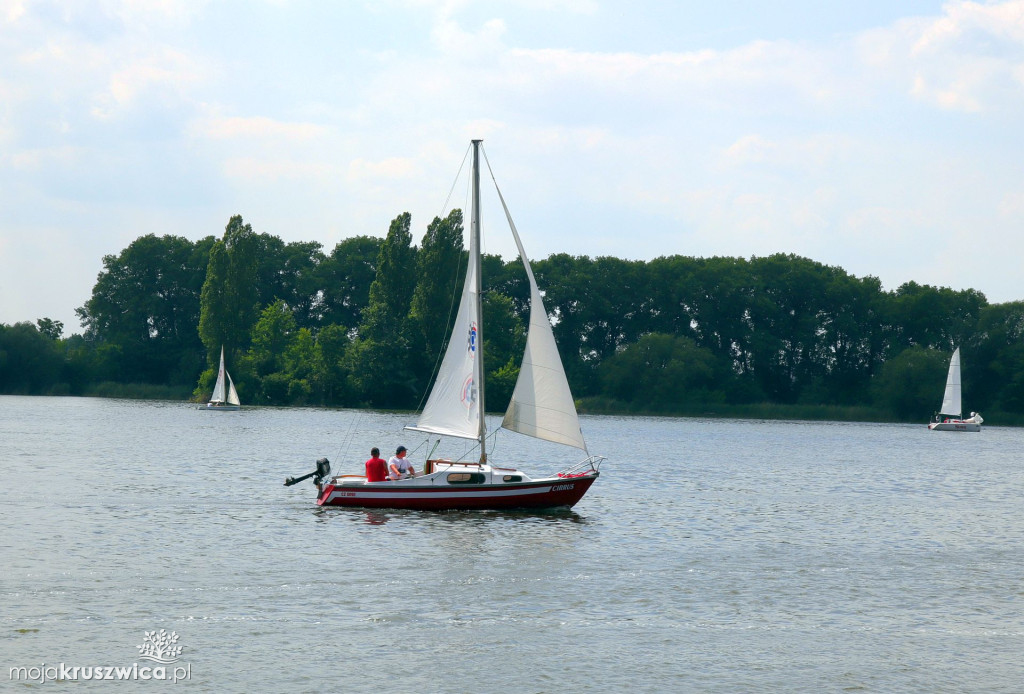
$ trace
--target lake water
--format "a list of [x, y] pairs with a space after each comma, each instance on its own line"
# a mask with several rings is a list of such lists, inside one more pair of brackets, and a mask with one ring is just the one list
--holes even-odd
[[[75, 691], [120, 686], [84, 680], [85, 667], [157, 666], [141, 657], [160, 630], [177, 635], [177, 661], [145, 687], [227, 692], [847, 692], [1024, 692], [1024, 429], [987, 427], [979, 434], [936, 433], [916, 426], [665, 418], [584, 417], [582, 425], [592, 453], [606, 455], [601, 478], [573, 511], [547, 514], [390, 512], [316, 508], [311, 482], [284, 488], [284, 477], [310, 472], [321, 455], [331, 458], [335, 471], [357, 473], [373, 444], [389, 454], [401, 442], [421, 465], [426, 452], [406, 415], [315, 409], [252, 409], [233, 414], [201, 412], [186, 404], [93, 399], [0, 397], [0, 689], [10, 685], [10, 668], [79, 668]], [[578, 459], [576, 453], [502, 432], [491, 457], [539, 475]]]

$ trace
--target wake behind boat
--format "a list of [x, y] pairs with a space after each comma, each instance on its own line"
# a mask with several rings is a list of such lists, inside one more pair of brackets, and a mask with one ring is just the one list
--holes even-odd
[[317, 505], [404, 509], [441, 510], [480, 509], [497, 510], [572, 507], [580, 500], [598, 478], [603, 457], [590, 455], [580, 428], [578, 416], [551, 327], [533, 272], [500, 190], [498, 194], [526, 272], [530, 290], [530, 318], [525, 349], [513, 394], [500, 428], [582, 450], [587, 458], [559, 471], [535, 478], [516, 468], [493, 465], [488, 461], [485, 410], [483, 321], [481, 306], [480, 195], [479, 184], [481, 140], [472, 140], [472, 199], [468, 266], [457, 316], [439, 372], [417, 423], [406, 429], [436, 435], [477, 441], [477, 460], [428, 459], [422, 473], [393, 480], [370, 482], [362, 474], [330, 477], [328, 460], [319, 460], [317, 471], [298, 479], [288, 478], [286, 486], [312, 476], [318, 489]]
[[979, 413], [971, 412], [971, 418], [962, 419], [962, 391], [960, 369], [960, 350], [957, 346], [951, 358], [943, 400], [940, 411], [935, 416], [928, 426], [929, 430], [942, 431], [979, 432], [984, 421]]

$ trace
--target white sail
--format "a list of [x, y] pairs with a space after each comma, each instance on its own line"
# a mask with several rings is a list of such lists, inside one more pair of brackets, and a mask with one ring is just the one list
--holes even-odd
[[[478, 149], [474, 146], [473, 178], [474, 186], [468, 269], [457, 318], [441, 367], [425, 406], [413, 430], [480, 440], [482, 460], [487, 458], [484, 450], [482, 325], [480, 308], [479, 201], [479, 168]], [[533, 272], [503, 197], [498, 189], [498, 194], [527, 275], [531, 291], [530, 318], [526, 346], [513, 396], [502, 422], [503, 428], [530, 436], [587, 450], [580, 428], [578, 416], [554, 337]]]
[[[225, 367], [224, 350], [222, 346], [217, 379], [209, 404], [216, 409], [227, 409], [231, 410], [236, 409], [240, 406], [239, 398], [233, 382]], [[235, 407], [224, 407], [225, 404]]]
[[512, 398], [502, 422], [503, 428], [530, 436], [587, 450], [582, 434], [576, 409], [540, 292], [520, 238], [499, 189], [498, 193], [527, 275], [531, 292], [530, 317], [526, 347]]
[[477, 301], [469, 273], [474, 271], [471, 263], [454, 327], [443, 361], [426, 404], [413, 429], [443, 435], [475, 439], [479, 433], [479, 398], [478, 394], [480, 345], [479, 318], [476, 314]]
[[224, 349], [222, 345], [218, 375], [217, 379], [210, 402], [216, 403], [225, 402], [225, 380], [226, 372], [224, 358]]
[[239, 406], [240, 402], [238, 396], [235, 386], [230, 376], [225, 370], [224, 372], [227, 377], [229, 387], [227, 401], [231, 405]]
[[940, 413], [945, 414], [954, 415], [958, 417], [962, 414], [961, 393], [960, 357], [959, 348], [956, 348], [951, 359], [942, 403]]
[[484, 422], [482, 406], [483, 366], [480, 297], [480, 284], [478, 163], [474, 155], [474, 205], [471, 216], [470, 245], [468, 266], [457, 316], [439, 372], [427, 401], [415, 427], [408, 429], [483, 441], [484, 433]]

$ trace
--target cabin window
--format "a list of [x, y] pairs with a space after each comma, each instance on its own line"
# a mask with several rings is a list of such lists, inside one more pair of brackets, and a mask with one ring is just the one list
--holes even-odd
[[450, 473], [447, 477], [448, 484], [482, 484], [485, 480], [485, 476], [481, 473]]
[[520, 475], [503, 475], [503, 482], [522, 482], [522, 476]]

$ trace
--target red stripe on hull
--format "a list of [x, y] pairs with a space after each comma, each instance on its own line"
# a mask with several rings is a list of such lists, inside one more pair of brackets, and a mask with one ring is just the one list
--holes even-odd
[[374, 486], [369, 488], [360, 485], [346, 486], [326, 485], [316, 504], [324, 506], [425, 510], [502, 510], [571, 507], [582, 498], [600, 474], [596, 473], [583, 477], [523, 485], [491, 485], [472, 487], [437, 486], [431, 487]]

